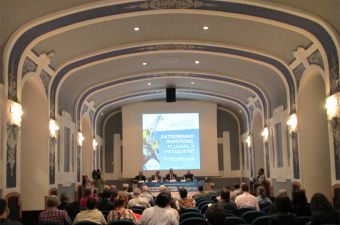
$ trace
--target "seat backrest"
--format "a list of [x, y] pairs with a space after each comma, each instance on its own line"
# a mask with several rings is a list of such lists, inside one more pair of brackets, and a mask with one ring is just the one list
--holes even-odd
[[254, 208], [249, 208], [251, 207], [247, 208], [241, 208], [237, 209], [236, 214], [237, 216], [241, 217], [245, 212], [252, 211], [256, 211], [256, 209]]
[[143, 211], [142, 209], [136, 208], [131, 208], [131, 210], [135, 213], [142, 215]]
[[239, 217], [226, 217], [225, 222], [226, 220], [226, 224], [230, 225], [234, 225], [247, 224], [247, 222], [243, 219]]
[[135, 225], [132, 221], [126, 220], [115, 220], [113, 221], [112, 221], [108, 224], [111, 225]]
[[242, 216], [242, 217], [246, 222], [250, 224], [257, 218], [263, 216], [264, 216], [266, 215], [262, 212], [254, 211], [247, 211], [249, 212], [245, 212]]
[[195, 208], [184, 208], [180, 209], [180, 212], [178, 213], [183, 214], [189, 212], [195, 212], [199, 213], [199, 211]]
[[311, 222], [311, 217], [307, 216], [301, 216], [297, 218], [297, 225], [307, 225], [305, 224], [309, 222], [310, 220]]
[[204, 197], [198, 197], [200, 198], [195, 199], [196, 203], [196, 207], [200, 202], [210, 200], [208, 198]]
[[205, 200], [207, 201], [203, 201], [198, 204], [199, 205], [196, 204], [198, 209], [201, 210], [201, 208], [205, 205], [209, 204], [210, 203], [214, 203], [214, 202], [210, 200]]
[[192, 218], [189, 218], [185, 219], [180, 222], [180, 225], [209, 225], [205, 219], [203, 218], [196, 217]]
[[269, 215], [271, 210], [272, 206], [269, 206], [262, 208], [261, 211], [262, 212], [268, 215]]
[[268, 225], [269, 223], [269, 218], [271, 217], [267, 216], [262, 216], [257, 218], [250, 224], [253, 225]]
[[204, 205], [203, 205], [201, 209], [201, 214], [205, 215], [205, 213], [209, 206], [208, 204]]
[[180, 215], [180, 217], [179, 222], [180, 222], [185, 219], [190, 218], [198, 217], [200, 218], [204, 218], [202, 214], [198, 212], [186, 212], [188, 213], [184, 213]]

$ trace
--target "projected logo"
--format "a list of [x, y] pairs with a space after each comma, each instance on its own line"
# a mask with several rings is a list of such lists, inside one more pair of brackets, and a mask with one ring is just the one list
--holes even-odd
[[168, 170], [169, 168], [180, 169], [200, 169], [200, 151], [199, 128], [199, 113], [175, 113], [173, 114], [143, 114], [143, 151], [144, 161], [143, 166], [144, 170]]

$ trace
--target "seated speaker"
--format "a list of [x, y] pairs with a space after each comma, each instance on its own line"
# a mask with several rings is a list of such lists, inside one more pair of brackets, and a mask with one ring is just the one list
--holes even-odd
[[166, 102], [176, 102], [176, 88], [166, 88]]

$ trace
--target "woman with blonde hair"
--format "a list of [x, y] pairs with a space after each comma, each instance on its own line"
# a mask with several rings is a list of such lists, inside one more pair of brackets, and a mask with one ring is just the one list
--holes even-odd
[[127, 194], [123, 193], [119, 193], [116, 199], [115, 200], [115, 204], [116, 208], [115, 209], [110, 211], [107, 218], [108, 222], [109, 223], [114, 220], [129, 220], [136, 224], [137, 224], [137, 219], [135, 215], [132, 210], [126, 208], [127, 202], [128, 202], [128, 198]]

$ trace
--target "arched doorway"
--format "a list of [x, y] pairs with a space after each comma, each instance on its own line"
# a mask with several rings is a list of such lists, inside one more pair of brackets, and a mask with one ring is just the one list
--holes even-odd
[[20, 190], [22, 198], [22, 210], [40, 210], [44, 209], [44, 196], [48, 195], [49, 184], [48, 173], [49, 169], [48, 164], [49, 160], [48, 155], [49, 124], [48, 103], [43, 86], [34, 78], [29, 78], [24, 85], [22, 92], [22, 105], [23, 111], [21, 131], [21, 140], [20, 185]]
[[263, 121], [262, 116], [260, 111], [256, 111], [254, 114], [252, 128], [252, 132], [251, 132], [253, 139], [254, 162], [255, 174], [254, 174], [256, 177], [257, 171], [261, 168], [265, 168], [264, 161], [264, 150], [263, 139], [261, 135], [261, 133], [263, 129]]
[[325, 106], [326, 92], [324, 82], [321, 73], [311, 70], [305, 72], [300, 84], [297, 109], [298, 123], [298, 130], [300, 139], [301, 169], [301, 173], [302, 187], [306, 189], [307, 197], [310, 199], [313, 194], [317, 192], [321, 192], [330, 198], [331, 194], [331, 179], [330, 156], [327, 116]]
[[87, 116], [85, 116], [82, 121], [82, 132], [84, 137], [84, 141], [82, 147], [82, 174], [85, 175], [91, 176], [93, 168], [93, 149], [92, 142], [93, 138], [92, 133], [90, 118]]

